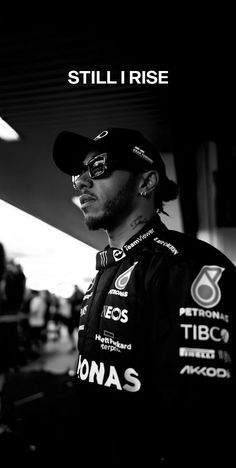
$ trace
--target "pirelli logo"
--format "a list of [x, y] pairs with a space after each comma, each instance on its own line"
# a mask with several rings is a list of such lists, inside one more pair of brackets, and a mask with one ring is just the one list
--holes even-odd
[[179, 350], [179, 356], [182, 357], [188, 357], [204, 359], [215, 359], [215, 350], [213, 349], [197, 348], [181, 347]]

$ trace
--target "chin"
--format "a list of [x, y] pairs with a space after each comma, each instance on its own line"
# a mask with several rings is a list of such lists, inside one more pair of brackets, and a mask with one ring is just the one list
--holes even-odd
[[109, 230], [113, 228], [115, 224], [115, 219], [113, 219], [113, 216], [104, 214], [98, 215], [91, 215], [87, 214], [87, 217], [85, 214], [85, 223], [89, 230], [96, 230], [100, 229]]
[[85, 215], [85, 219], [84, 220], [86, 225], [89, 230], [97, 230], [103, 228], [103, 226], [102, 217], [101, 217], [94, 215]]

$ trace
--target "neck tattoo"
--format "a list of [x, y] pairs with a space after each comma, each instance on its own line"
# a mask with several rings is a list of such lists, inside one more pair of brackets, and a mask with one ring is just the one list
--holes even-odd
[[149, 220], [141, 215], [139, 216], [133, 221], [132, 220], [131, 227], [134, 230], [138, 225], [142, 225], [147, 223]]

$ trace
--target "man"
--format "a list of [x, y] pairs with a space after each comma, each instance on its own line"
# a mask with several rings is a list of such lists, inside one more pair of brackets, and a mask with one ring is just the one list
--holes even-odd
[[224, 255], [210, 245], [178, 232], [168, 230], [160, 220], [158, 213], [163, 211], [163, 203], [175, 199], [177, 195], [177, 185], [167, 177], [164, 164], [158, 151], [136, 130], [108, 128], [92, 139], [69, 132], [62, 132], [55, 140], [53, 158], [59, 169], [72, 176], [73, 184], [78, 193], [85, 222], [89, 229], [106, 229], [109, 245], [96, 256], [97, 276], [88, 288], [82, 303], [78, 343], [79, 356], [76, 374], [80, 402], [77, 437], [80, 445], [79, 453], [84, 455], [87, 463], [105, 464], [108, 459], [113, 466], [134, 466], [139, 463], [148, 466], [210, 466], [215, 461], [231, 460], [229, 419], [232, 393], [232, 318], [233, 293], [236, 282], [236, 268]]

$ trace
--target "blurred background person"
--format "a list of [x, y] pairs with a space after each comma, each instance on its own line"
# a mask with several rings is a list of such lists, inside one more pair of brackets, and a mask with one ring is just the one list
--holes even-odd
[[1, 269], [1, 284], [0, 327], [0, 369], [4, 372], [8, 371], [10, 368], [14, 368], [18, 363], [19, 354], [20, 334], [21, 308], [23, 303], [25, 290], [26, 279], [23, 271], [20, 265], [19, 265], [12, 260], [9, 260], [5, 257], [3, 245], [1, 249], [2, 264]]
[[76, 350], [77, 342], [77, 335], [75, 338], [75, 332], [77, 331], [79, 324], [81, 307], [84, 294], [83, 293], [76, 284], [75, 286], [74, 284], [74, 290], [72, 294], [69, 299], [69, 303], [71, 306], [71, 314], [70, 318], [68, 322], [68, 330], [70, 338], [72, 345], [72, 351]]
[[36, 291], [30, 302], [29, 307], [29, 321], [31, 341], [31, 345], [32, 353], [38, 355], [36, 354], [41, 354], [42, 350], [42, 345], [45, 340], [46, 327], [47, 319], [46, 321], [47, 315], [46, 317], [48, 307], [47, 298], [47, 294], [45, 290], [40, 291]]

